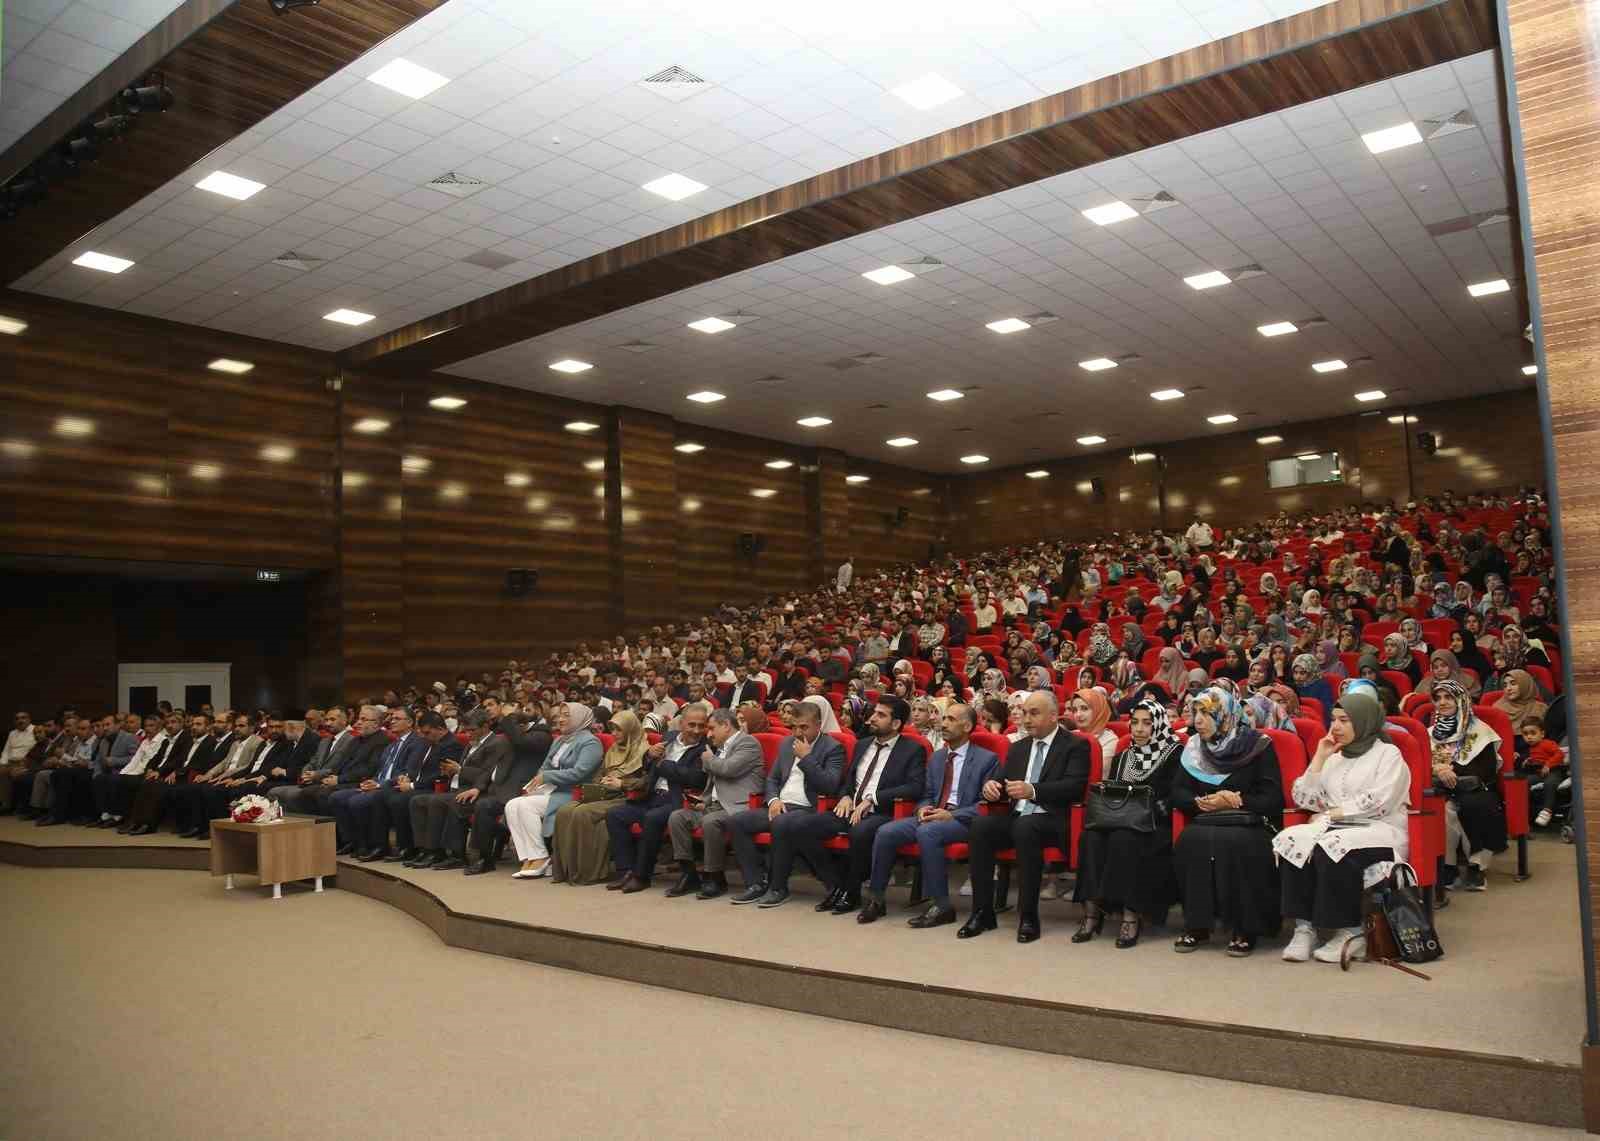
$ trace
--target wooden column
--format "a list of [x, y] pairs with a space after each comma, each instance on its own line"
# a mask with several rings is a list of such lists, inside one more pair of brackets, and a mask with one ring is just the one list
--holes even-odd
[[807, 481], [807, 525], [812, 535], [810, 580], [818, 584], [834, 581], [839, 565], [855, 553], [851, 548], [851, 509], [848, 476], [848, 459], [843, 452], [819, 448], [814, 470]]
[[675, 423], [668, 417], [618, 406], [611, 417], [606, 486], [608, 521], [613, 544], [612, 557], [614, 624], [621, 630], [636, 631], [641, 627], [682, 621], [685, 615], [680, 613], [676, 553], [678, 533], [679, 494], [675, 455]]
[[399, 398], [386, 392], [386, 380], [346, 374], [341, 383], [339, 465], [333, 476], [340, 482], [339, 571], [338, 609], [340, 620], [343, 698], [351, 701], [379, 695], [387, 688], [404, 684], [403, 532], [404, 499], [400, 439], [403, 434], [404, 410]]
[[1584, 764], [1578, 746], [1600, 742], [1600, 197], [1594, 173], [1600, 169], [1600, 0], [1508, 0], [1500, 12], [1507, 63], [1507, 83], [1522, 210], [1529, 304], [1536, 336], [1542, 413], [1553, 453], [1550, 483], [1555, 498], [1563, 625], [1566, 631], [1565, 682], [1576, 727], [1572, 752], [1589, 1029], [1583, 1057], [1586, 1128], [1600, 1133], [1600, 1031], [1596, 1017], [1597, 983], [1593, 923], [1600, 872], [1600, 763]]

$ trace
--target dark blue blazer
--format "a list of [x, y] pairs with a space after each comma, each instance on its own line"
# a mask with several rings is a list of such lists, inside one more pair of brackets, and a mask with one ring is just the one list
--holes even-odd
[[[976, 814], [983, 784], [1000, 778], [1000, 758], [991, 751], [976, 745], [969, 740], [966, 746], [966, 755], [961, 769], [959, 785], [954, 789], [957, 799], [957, 808], [952, 811], [955, 818], [968, 824]], [[949, 747], [942, 747], [934, 753], [928, 766], [924, 792], [918, 807], [929, 806], [943, 809], [943, 804], [938, 802], [943, 788], [945, 769], [949, 759]]]
[[[883, 771], [877, 782], [876, 811], [887, 814], [892, 813], [895, 800], [915, 800], [923, 793], [927, 754], [920, 742], [902, 734], [883, 763]], [[866, 781], [869, 759], [875, 751], [876, 739], [867, 735], [858, 741], [856, 751], [841, 782], [841, 792], [854, 800], [859, 800], [858, 791]]]
[[[380, 749], [372, 778], [384, 787], [392, 787], [397, 776], [403, 773], [408, 774], [418, 770], [423, 757], [428, 751], [428, 742], [413, 730], [400, 742], [387, 745]], [[398, 748], [390, 765], [389, 752], [397, 743]]]

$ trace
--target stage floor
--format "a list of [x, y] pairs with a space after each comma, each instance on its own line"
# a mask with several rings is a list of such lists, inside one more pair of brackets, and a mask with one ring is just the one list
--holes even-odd
[[[954, 926], [921, 932], [905, 926], [907, 888], [891, 888], [891, 915], [869, 926], [812, 911], [821, 887], [797, 875], [791, 903], [769, 911], [716, 900], [666, 899], [661, 888], [625, 897], [602, 888], [510, 879], [511, 862], [490, 877], [415, 871], [390, 863], [359, 866], [416, 883], [455, 912], [665, 947], [911, 983], [1209, 1022], [1576, 1064], [1584, 1032], [1581, 945], [1577, 921], [1575, 849], [1554, 839], [1538, 839], [1529, 846], [1533, 878], [1520, 884], [1512, 881], [1513, 856], [1503, 855], [1485, 894], [1457, 892], [1437, 923], [1448, 957], [1427, 967], [1428, 983], [1382, 967], [1360, 964], [1347, 973], [1321, 963], [1287, 964], [1278, 959], [1281, 942], [1264, 943], [1250, 960], [1230, 959], [1218, 943], [1182, 958], [1172, 951], [1173, 930], [1149, 929], [1138, 947], [1120, 952], [1113, 947], [1113, 927], [1090, 945], [1069, 944], [1079, 908], [1063, 901], [1043, 903], [1044, 939], [1026, 947], [1013, 940], [1014, 913], [1002, 917], [1001, 929], [970, 941], [957, 940]], [[166, 833], [136, 838], [68, 826], [42, 829], [11, 818], [0, 818], [0, 839], [36, 845], [204, 848]]]

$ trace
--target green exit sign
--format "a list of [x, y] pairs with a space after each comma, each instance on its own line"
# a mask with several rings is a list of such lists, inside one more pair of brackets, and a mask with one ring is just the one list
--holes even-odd
[[256, 573], [256, 581], [263, 583], [277, 583], [281, 581], [281, 572], [276, 570], [258, 569]]

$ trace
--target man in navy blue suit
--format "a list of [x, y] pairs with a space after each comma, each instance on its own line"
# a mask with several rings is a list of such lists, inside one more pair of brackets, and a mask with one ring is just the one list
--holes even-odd
[[[412, 752], [409, 762], [379, 798], [371, 802], [367, 812], [367, 854], [359, 858], [367, 862], [379, 859], [390, 861], [413, 860], [420, 854], [412, 827], [410, 801], [416, 794], [433, 792], [435, 782], [441, 779], [442, 763], [446, 760], [459, 761], [462, 753], [461, 742], [449, 731], [443, 715], [429, 709], [418, 717], [416, 733], [425, 743], [425, 750]], [[388, 840], [391, 824], [396, 838], [396, 850], [389, 849]], [[360, 811], [352, 805], [353, 815]]]
[[339, 834], [345, 841], [338, 850], [338, 855], [358, 855], [364, 858], [370, 854], [371, 846], [366, 846], [370, 815], [387, 790], [395, 786], [396, 777], [411, 771], [410, 767], [428, 748], [427, 742], [415, 733], [411, 715], [403, 706], [389, 711], [387, 728], [393, 740], [381, 750], [375, 771], [354, 788], [345, 788], [332, 793], [331, 802]]
[[944, 745], [933, 755], [915, 816], [893, 820], [878, 829], [873, 842], [872, 868], [867, 897], [857, 917], [859, 923], [870, 923], [886, 915], [886, 892], [898, 847], [913, 843], [919, 844], [924, 894], [933, 902], [926, 912], [908, 919], [908, 926], [921, 929], [953, 923], [957, 917], [949, 893], [946, 845], [966, 841], [972, 820], [977, 814], [983, 786], [998, 776], [1000, 761], [996, 754], [969, 741], [975, 727], [975, 713], [970, 705], [954, 703], [947, 707], [942, 718]]

